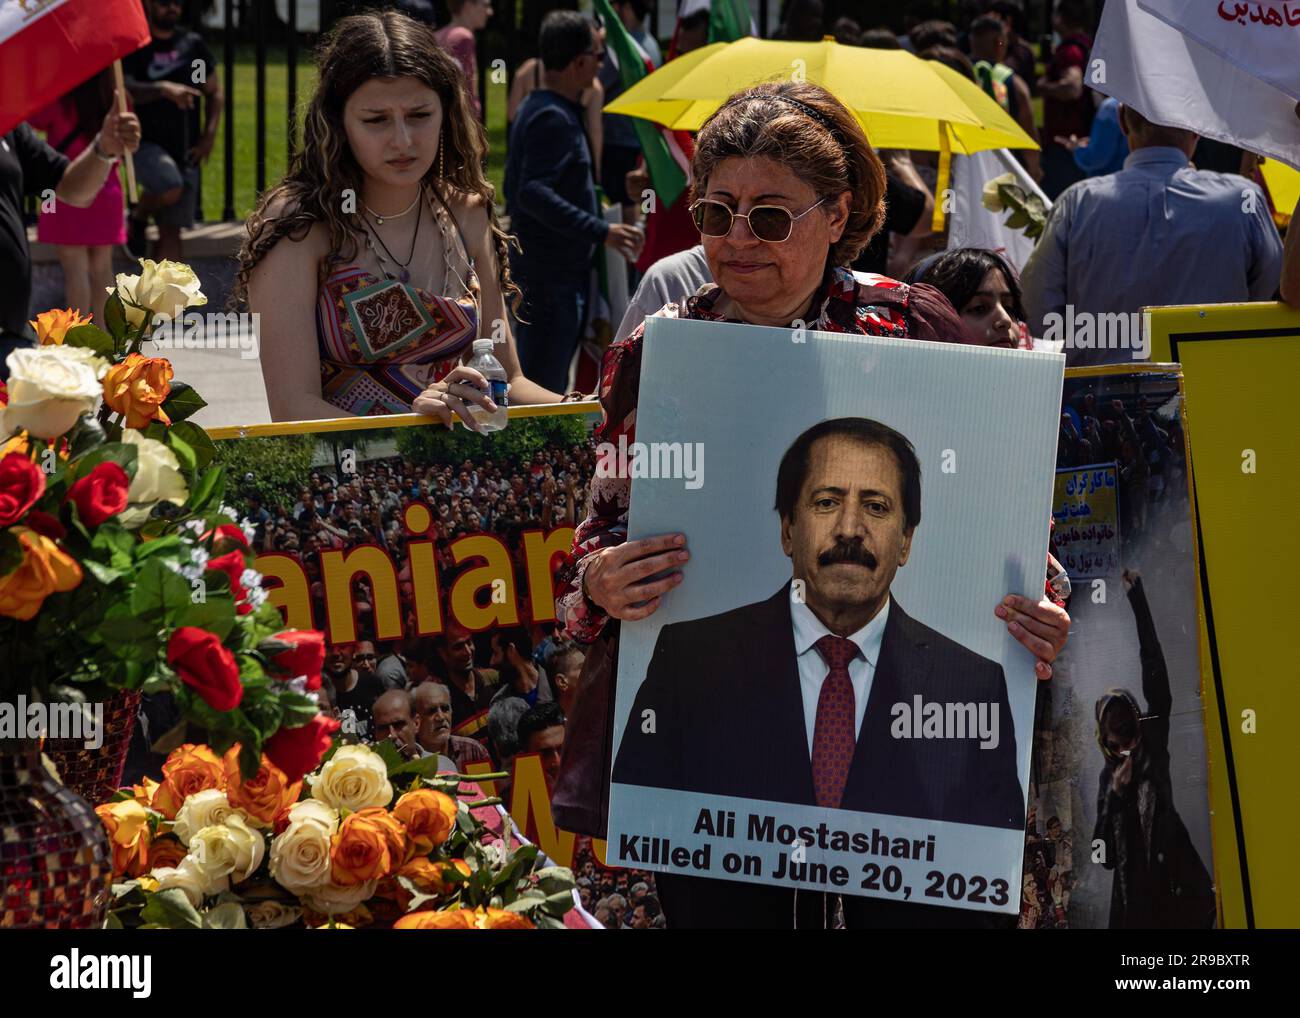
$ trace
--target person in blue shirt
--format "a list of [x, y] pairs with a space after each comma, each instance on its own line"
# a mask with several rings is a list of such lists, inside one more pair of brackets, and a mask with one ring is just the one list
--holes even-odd
[[1120, 104], [1116, 99], [1106, 98], [1097, 109], [1089, 136], [1082, 138], [1072, 135], [1068, 137], [1057, 137], [1055, 141], [1070, 151], [1077, 166], [1090, 178], [1116, 172], [1123, 168], [1125, 160], [1129, 153], [1128, 142], [1120, 126], [1119, 117]]
[[542, 22], [539, 42], [543, 70], [542, 87], [531, 92], [520, 106], [510, 132], [503, 192], [520, 247], [511, 253], [510, 268], [525, 294], [516, 335], [522, 367], [529, 378], [554, 391], [566, 390], [570, 363], [583, 333], [593, 255], [601, 243], [618, 251], [631, 262], [639, 255], [644, 236], [630, 225], [606, 223], [597, 202], [591, 154], [584, 128], [584, 112], [577, 102], [583, 90], [591, 84], [604, 52], [591, 20], [574, 11], [552, 11]]

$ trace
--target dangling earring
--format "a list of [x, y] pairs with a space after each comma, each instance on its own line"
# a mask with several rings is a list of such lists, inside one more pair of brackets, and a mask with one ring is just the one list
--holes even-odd
[[439, 153], [438, 177], [439, 181], [443, 178], [444, 172], [445, 131], [440, 132]]

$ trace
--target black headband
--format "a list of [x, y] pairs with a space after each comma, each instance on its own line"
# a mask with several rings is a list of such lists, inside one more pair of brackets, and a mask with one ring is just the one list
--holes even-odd
[[813, 119], [830, 132], [837, 142], [844, 143], [840, 132], [832, 120], [817, 109], [801, 101], [786, 95], [777, 93], [769, 94], [758, 93], [746, 95], [730, 99], [722, 108], [743, 102], [757, 100], [776, 100], [795, 107]]

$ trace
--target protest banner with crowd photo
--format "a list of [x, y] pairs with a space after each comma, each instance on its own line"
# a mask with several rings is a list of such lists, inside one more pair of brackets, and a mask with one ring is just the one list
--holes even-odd
[[621, 624], [609, 838], [610, 859], [655, 870], [998, 912], [1017, 912], [1035, 691], [1034, 658], [993, 614], [1009, 590], [1041, 596], [1046, 566], [1056, 435], [1040, 426], [1059, 412], [1063, 358], [1053, 354], [838, 336], [795, 330], [653, 318], [647, 322], [634, 454], [659, 468], [633, 475], [628, 539], [684, 531], [691, 554], [681, 584], [651, 617]]
[[1090, 541], [1068, 540], [1057, 550], [1063, 565], [1075, 558], [1068, 609], [1073, 621], [1070, 642], [1054, 666], [1054, 679], [1040, 687], [1035, 720], [1020, 928], [1206, 928], [1215, 924], [1216, 910], [1207, 777], [1205, 714], [1198, 655], [1197, 572], [1181, 382], [1177, 364], [1069, 369], [1066, 374], [1058, 452], [1058, 496], [1074, 482], [1074, 496], [1058, 497], [1054, 542], [1060, 542], [1081, 525], [1115, 534], [1103, 550]]
[[1184, 375], [1199, 544], [1200, 596], [1205, 625], [1201, 644], [1202, 682], [1206, 698], [1215, 845], [1225, 927], [1292, 927], [1300, 896], [1294, 878], [1291, 847], [1300, 836], [1300, 815], [1278, 804], [1278, 779], [1300, 770], [1300, 755], [1291, 720], [1300, 714], [1300, 688], [1294, 680], [1293, 615], [1285, 578], [1300, 549], [1291, 521], [1300, 498], [1300, 453], [1289, 408], [1300, 371], [1300, 311], [1275, 303], [1153, 308], [1150, 313], [1153, 357], [1180, 361]]

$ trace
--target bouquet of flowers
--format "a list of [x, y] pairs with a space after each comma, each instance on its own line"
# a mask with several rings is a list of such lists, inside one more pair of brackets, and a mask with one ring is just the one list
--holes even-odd
[[186, 744], [172, 753], [163, 769], [164, 780], [121, 790], [114, 801], [96, 807], [112, 846], [115, 880], [109, 926], [160, 928], [273, 928], [292, 925], [357, 927], [375, 925], [404, 929], [561, 928], [563, 915], [573, 907], [574, 877], [566, 867], [540, 867], [537, 846], [514, 841], [507, 816], [499, 835], [477, 816], [497, 800], [466, 801], [459, 794], [464, 775], [436, 776], [436, 757], [404, 762], [392, 746], [341, 745], [306, 780], [295, 780], [265, 754], [252, 778], [240, 773], [238, 746], [219, 756], [208, 746]]
[[1048, 210], [1039, 196], [1031, 193], [1019, 184], [1014, 173], [1008, 172], [986, 182], [982, 192], [982, 205], [991, 212], [1011, 211], [1005, 222], [1007, 228], [1021, 230], [1031, 239], [1039, 239], [1045, 227]]
[[224, 470], [210, 465], [216, 449], [204, 430], [187, 419], [206, 404], [190, 386], [174, 380], [170, 362], [141, 352], [155, 328], [180, 317], [187, 306], [206, 303], [193, 271], [180, 263], [143, 261], [140, 275], [119, 275], [106, 307], [104, 330], [72, 310], [45, 312], [32, 322], [41, 344], [8, 355], [9, 384], [0, 388], [0, 695], [85, 704], [110, 698], [117, 691], [172, 692], [187, 720], [205, 727], [215, 754], [239, 744], [243, 775], [252, 781], [269, 758], [293, 782], [317, 764], [337, 723], [321, 714], [315, 696], [324, 651], [321, 633], [286, 631], [253, 569], [248, 529], [223, 502]]

